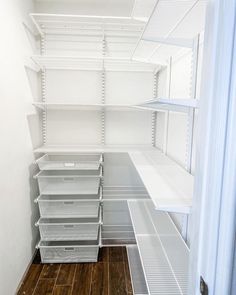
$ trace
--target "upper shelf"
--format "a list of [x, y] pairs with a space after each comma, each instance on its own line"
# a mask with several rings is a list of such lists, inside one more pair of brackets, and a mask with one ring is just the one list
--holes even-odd
[[157, 210], [161, 210], [169, 212], [182, 213], [189, 214], [192, 206], [193, 187], [194, 177], [181, 167], [180, 166], [157, 150], [153, 151], [148, 151], [130, 152], [129, 155], [147, 190]]
[[167, 0], [163, 1], [157, 1], [154, 9], [146, 25], [142, 35], [133, 53], [133, 58], [143, 59], [154, 62], [158, 60], [164, 60], [175, 53], [182, 48], [193, 48], [194, 38], [204, 30], [205, 20], [205, 10], [207, 1], [203, 0], [189, 1], [176, 1]]
[[145, 24], [145, 20], [137, 19], [130, 17], [101, 16], [91, 15], [77, 15], [55, 14], [35, 13], [31, 13], [30, 16], [36, 27], [40, 35], [47, 34], [80, 34], [84, 34], [88, 35], [90, 34], [103, 36], [104, 32], [109, 33], [121, 35], [129, 35], [139, 36], [143, 30]]

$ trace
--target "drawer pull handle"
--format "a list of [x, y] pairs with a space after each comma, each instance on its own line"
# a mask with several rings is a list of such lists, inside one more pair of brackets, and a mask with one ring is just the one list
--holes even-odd
[[67, 162], [69, 163], [64, 163], [64, 166], [67, 167], [75, 167], [75, 163], [71, 162]]
[[65, 183], [66, 182], [74, 182], [75, 180], [75, 178], [71, 177], [67, 177], [63, 179]]
[[65, 200], [64, 205], [73, 205], [75, 203], [72, 201], [66, 201]]
[[67, 247], [63, 249], [65, 250], [63, 251], [74, 251], [76, 249], [72, 247]]
[[74, 228], [74, 225], [64, 225], [64, 228]]

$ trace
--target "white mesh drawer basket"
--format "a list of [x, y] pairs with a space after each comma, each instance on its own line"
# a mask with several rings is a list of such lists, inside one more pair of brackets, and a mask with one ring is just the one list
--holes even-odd
[[63, 170], [98, 170], [100, 165], [101, 164], [103, 160], [102, 158], [102, 154], [79, 154], [71, 155], [73, 154], [67, 155], [53, 155], [47, 154], [37, 160], [36, 161], [41, 171], [42, 170], [58, 170], [56, 169]]
[[[42, 171], [34, 177], [38, 179], [39, 189], [41, 194], [97, 194], [99, 189], [101, 176], [100, 171], [93, 171], [92, 175], [90, 171], [86, 171], [85, 174], [82, 174], [81, 171], [61, 171]], [[89, 173], [89, 175], [86, 174]]]
[[[100, 194], [92, 195], [82, 196], [85, 199], [81, 199], [81, 196], [82, 195], [40, 195], [36, 200], [38, 203], [40, 212], [40, 216], [46, 218], [86, 218], [94, 218], [98, 217], [99, 213], [100, 199]], [[86, 199], [87, 196], [91, 198]]]
[[40, 241], [38, 247], [40, 250], [41, 259], [42, 263], [71, 263], [76, 262], [74, 263], [83, 262], [97, 262], [99, 247], [99, 241], [97, 240], [95, 241]]
[[100, 222], [99, 218], [88, 218], [84, 219], [74, 218], [56, 218], [52, 219], [48, 218], [40, 218], [36, 225], [39, 226], [41, 240], [48, 241], [60, 241], [81, 240], [79, 241], [86, 240], [97, 240], [98, 236], [99, 228], [99, 222]]

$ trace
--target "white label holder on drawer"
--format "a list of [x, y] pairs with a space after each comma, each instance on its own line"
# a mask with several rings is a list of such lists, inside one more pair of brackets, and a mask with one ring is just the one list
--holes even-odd
[[94, 170], [98, 170], [100, 166], [103, 162], [103, 158], [102, 154], [83, 154], [57, 155], [53, 155], [47, 154], [36, 160], [36, 162], [38, 165], [40, 170]]

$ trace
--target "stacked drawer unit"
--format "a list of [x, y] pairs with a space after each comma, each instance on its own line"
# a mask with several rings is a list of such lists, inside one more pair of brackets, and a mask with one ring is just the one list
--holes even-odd
[[47, 154], [36, 161], [39, 167], [40, 171], [35, 177], [38, 181], [40, 195], [35, 201], [39, 204], [40, 218], [36, 224], [39, 228], [41, 238], [38, 247], [40, 249], [41, 259], [43, 263], [91, 262], [96, 262], [101, 241], [101, 226], [102, 214], [101, 210], [102, 192], [101, 180], [103, 175], [103, 156], [99, 154], [55, 155], [49, 155]]

